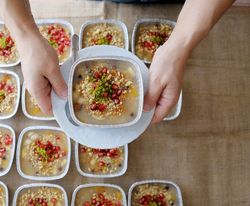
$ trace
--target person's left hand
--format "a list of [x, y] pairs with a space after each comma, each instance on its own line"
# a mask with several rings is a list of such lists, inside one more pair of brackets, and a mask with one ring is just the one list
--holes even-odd
[[149, 86], [148, 91], [145, 97], [144, 106], [144, 111], [150, 111], [156, 105], [154, 116], [151, 123], [156, 123], [161, 121], [168, 115], [171, 110], [176, 104], [179, 98], [180, 92], [181, 92], [182, 84], [184, 69], [187, 59], [187, 55], [183, 55], [182, 51], [178, 50], [178, 47], [172, 46], [167, 42], [157, 50], [154, 56], [152, 63], [150, 67]]

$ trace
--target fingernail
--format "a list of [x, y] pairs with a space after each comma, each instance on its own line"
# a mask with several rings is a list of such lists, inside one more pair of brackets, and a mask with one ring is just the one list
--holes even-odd
[[144, 111], [147, 112], [151, 110], [151, 106], [146, 104], [145, 104], [143, 108]]
[[62, 93], [62, 97], [65, 98], [69, 97], [68, 96], [68, 90], [66, 88]]

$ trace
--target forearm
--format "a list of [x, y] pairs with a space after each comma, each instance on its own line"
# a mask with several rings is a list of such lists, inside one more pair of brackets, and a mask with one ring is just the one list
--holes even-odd
[[10, 30], [11, 34], [17, 42], [17, 45], [21, 44], [23, 38], [28, 35], [38, 35], [39, 33], [33, 17], [30, 9], [29, 2], [28, 0], [1, 0], [0, 2], [0, 6], [1, 12], [3, 16], [4, 21], [8, 29]]
[[197, 45], [208, 33], [215, 24], [220, 18], [227, 9], [231, 6], [234, 1], [232, 0], [187, 0], [183, 7], [179, 16], [177, 22], [176, 26], [171, 36], [165, 45], [169, 45], [178, 49], [179, 53], [185, 56], [189, 56], [191, 52]]

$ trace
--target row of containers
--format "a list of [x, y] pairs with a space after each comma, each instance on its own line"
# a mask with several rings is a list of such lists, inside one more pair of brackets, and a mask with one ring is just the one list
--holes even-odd
[[[131, 44], [131, 51], [146, 63], [150, 64], [152, 60], [155, 50], [168, 40], [175, 26], [175, 22], [165, 19], [141, 19], [136, 22], [133, 30]], [[81, 27], [79, 35], [79, 50], [90, 46], [99, 45], [111, 45], [123, 48], [129, 51], [129, 38], [127, 26], [123, 22], [112, 19], [98, 20], [90, 20], [85, 22]], [[72, 48], [71, 39], [74, 33], [74, 28], [69, 22], [59, 19], [45, 19], [43, 20], [37, 20], [36, 22], [41, 34], [47, 39], [49, 43], [56, 51], [58, 55], [60, 65], [72, 55]], [[0, 21], [0, 67], [12, 67], [19, 64], [20, 60], [16, 45], [4, 23]]]
[[[14, 206], [48, 206], [52, 205], [59, 206], [99, 206], [149, 206], [182, 206], [183, 204], [181, 192], [178, 186], [172, 182], [161, 180], [147, 180], [134, 183], [130, 188], [128, 192], [128, 202], [127, 200], [125, 192], [120, 186], [112, 184], [83, 184], [78, 186], [73, 192], [70, 205], [67, 194], [63, 187], [55, 184], [39, 183], [27, 184], [19, 187], [15, 192], [12, 204]], [[0, 199], [1, 205], [6, 206], [10, 205], [8, 190], [6, 186], [3, 182], [0, 182], [0, 188], [3, 195]]]

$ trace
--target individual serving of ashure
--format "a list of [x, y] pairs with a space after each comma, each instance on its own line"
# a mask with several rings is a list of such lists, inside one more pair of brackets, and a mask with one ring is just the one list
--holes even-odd
[[7, 73], [1, 72], [0, 73], [0, 117], [3, 117], [8, 116], [14, 113], [16, 109], [18, 102], [18, 95], [19, 89], [17, 79], [12, 75]]
[[10, 33], [6, 27], [0, 25], [0, 64], [4, 65], [13, 64], [17, 63], [19, 60], [19, 56], [16, 45], [15, 41], [14, 41], [10, 35]]
[[117, 46], [123, 48], [125, 48], [125, 39], [123, 30], [117, 25], [116, 24], [108, 23], [97, 23], [93, 24], [87, 25], [83, 32], [82, 41], [82, 48], [83, 48], [96, 45], [110, 45]]
[[65, 196], [63, 192], [60, 188], [47, 186], [37, 186], [33, 187], [28, 187], [21, 190], [18, 194], [16, 202], [16, 206], [66, 206], [65, 203]]
[[125, 206], [124, 203], [123, 196], [122, 192], [118, 189], [114, 187], [110, 186], [91, 186], [89, 187], [84, 187], [79, 190], [78, 191], [75, 198], [74, 206]]
[[75, 67], [72, 85], [72, 94], [73, 116], [76, 120], [78, 124], [105, 125], [117, 125], [132, 124], [138, 121], [142, 112], [142, 101], [141, 93], [143, 93], [141, 76], [130, 61], [115, 60], [92, 60], [80, 63]]
[[54, 23], [56, 24], [42, 24], [38, 26], [39, 28], [40, 33], [42, 34], [44, 38], [48, 40], [49, 44], [54, 48], [57, 54], [59, 59], [59, 63], [62, 63], [68, 59], [70, 55], [71, 51], [71, 35], [69, 28], [63, 25]]
[[6, 194], [6, 189], [3, 183], [1, 181], [0, 183], [0, 206], [8, 206], [7, 203], [7, 197], [8, 199], [7, 195], [9, 194]]
[[12, 164], [14, 149], [14, 143], [12, 131], [11, 132], [8, 128], [0, 126], [0, 175], [6, 171], [10, 166], [10, 164]]
[[61, 175], [65, 172], [68, 161], [70, 161], [68, 158], [69, 147], [69, 143], [65, 133], [61, 131], [57, 130], [49, 129], [32, 129], [25, 132], [19, 145], [20, 152], [19, 161], [21, 171], [26, 175], [34, 177], [52, 177]]
[[123, 147], [116, 148], [110, 149], [96, 149], [85, 146], [79, 144], [79, 151], [78, 149], [79, 157], [79, 163], [81, 170], [85, 173], [95, 174], [102, 175], [109, 174], [113, 174], [117, 173], [121, 171], [124, 165], [125, 155], [125, 148]]
[[135, 54], [141, 59], [147, 62], [151, 62], [153, 58], [155, 51], [168, 40], [173, 30], [173, 26], [170, 25], [165, 23], [156, 23], [154, 22], [150, 23], [146, 22], [148, 23], [143, 23], [139, 24], [136, 34], [135, 41]]
[[153, 183], [148, 183], [140, 184], [133, 188], [131, 199], [131, 206], [171, 206], [176, 205], [176, 194], [174, 190], [167, 184], [163, 183], [157, 183], [151, 182]]

